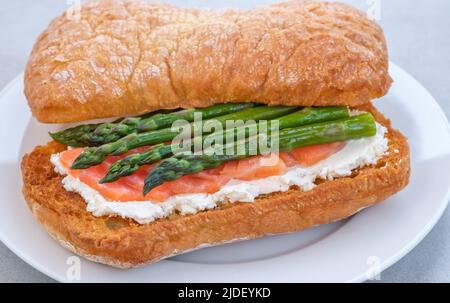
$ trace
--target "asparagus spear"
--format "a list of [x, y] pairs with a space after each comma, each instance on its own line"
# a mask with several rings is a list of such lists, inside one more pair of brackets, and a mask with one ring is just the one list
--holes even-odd
[[[173, 155], [173, 150], [176, 150], [177, 146], [161, 144], [151, 147], [146, 151], [141, 153], [133, 154], [112, 164], [106, 176], [99, 183], [106, 183], [115, 181], [121, 177], [131, 175], [139, 169], [142, 165], [151, 164]], [[282, 129], [327, 121], [340, 119], [349, 117], [349, 113], [347, 107], [333, 107], [313, 108], [309, 107], [278, 118], [270, 122], [278, 121], [279, 125], [279, 129]], [[233, 128], [223, 132], [219, 132], [206, 136], [202, 138], [203, 142], [216, 142], [217, 137], [225, 140], [232, 134], [236, 139], [242, 136], [237, 135], [240, 130]], [[245, 127], [243, 131], [247, 131], [242, 137], [246, 138], [248, 135], [248, 129]], [[276, 124], [271, 123], [269, 128]], [[193, 141], [190, 146], [193, 147]]]
[[154, 146], [153, 146], [148, 150], [142, 153], [133, 154], [127, 157], [112, 164], [107, 174], [99, 183], [106, 183], [113, 182], [117, 180], [121, 177], [127, 176], [131, 175], [137, 171], [142, 165], [155, 163], [167, 157], [172, 155], [172, 145], [159, 144]]
[[[92, 147], [88, 148], [76, 159], [72, 165], [71, 169], [84, 169], [102, 163], [108, 155], [119, 155], [127, 152], [132, 149], [143, 146], [157, 144], [169, 141], [176, 137], [180, 132], [174, 131], [170, 128], [157, 130], [143, 133], [133, 133], [116, 141], [96, 147]], [[288, 114], [299, 109], [298, 107], [276, 106], [272, 107], [260, 106], [259, 107], [249, 108], [245, 110], [217, 117], [203, 121], [199, 121], [191, 123], [191, 130], [203, 125], [206, 129], [206, 125], [219, 122], [221, 125], [225, 125], [226, 121], [247, 120], [256, 120], [271, 119]]]
[[[376, 124], [372, 115], [368, 113], [344, 119], [308, 125], [295, 128], [284, 129], [279, 132], [278, 142], [280, 151], [290, 151], [296, 148], [304, 146], [354, 139], [364, 137], [372, 136], [376, 134]], [[234, 153], [233, 155], [223, 153], [231, 147], [225, 145], [221, 148], [221, 153], [214, 153], [210, 154], [204, 153], [200, 155], [187, 155], [174, 156], [164, 160], [154, 168], [145, 180], [144, 191], [144, 195], [165, 182], [175, 180], [185, 175], [199, 172], [207, 169], [216, 167], [228, 161], [241, 159], [251, 156], [250, 143], [252, 138], [243, 142], [239, 142], [235, 143], [231, 146], [236, 151], [238, 144], [245, 144], [245, 154]]]
[[86, 124], [82, 125], [67, 129], [63, 131], [54, 133], [49, 133], [50, 136], [56, 141], [69, 146], [76, 147], [81, 147], [86, 146], [86, 143], [82, 141], [82, 137], [86, 134], [92, 133], [102, 124]]
[[[105, 128], [107, 127], [102, 125], [108, 125], [111, 127], [123, 121], [126, 118], [120, 118], [108, 123], [86, 124], [80, 125], [61, 131], [54, 133], [48, 133], [55, 141], [73, 147], [78, 147], [93, 146], [92, 141], [90, 144], [89, 139], [94, 133], [97, 129]], [[161, 110], [157, 111], [144, 114], [137, 117], [142, 118], [147, 118], [153, 115], [158, 114], [173, 112], [173, 110]]]
[[94, 125], [96, 129], [79, 127], [75, 133], [72, 128], [58, 133], [50, 134], [54, 139], [61, 143], [68, 144], [76, 144], [76, 146], [97, 146], [116, 141], [121, 138], [133, 133], [137, 133], [146, 132], [167, 127], [177, 120], [193, 121], [196, 113], [201, 113], [203, 119], [207, 119], [218, 116], [240, 111], [248, 108], [255, 107], [256, 103], [230, 103], [226, 104], [220, 104], [205, 108], [199, 109], [187, 109], [179, 111], [165, 112], [156, 112], [150, 115], [126, 118], [118, 123], [106, 123]]

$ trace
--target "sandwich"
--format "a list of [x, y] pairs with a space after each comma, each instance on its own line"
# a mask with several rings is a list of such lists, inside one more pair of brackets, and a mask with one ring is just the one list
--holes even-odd
[[25, 73], [25, 94], [34, 117], [42, 123], [73, 124], [49, 135], [49, 143], [37, 147], [22, 159], [23, 194], [34, 216], [61, 245], [87, 259], [121, 268], [137, 267], [199, 248], [283, 233], [297, 232], [315, 226], [347, 218], [392, 196], [407, 185], [410, 172], [409, 147], [406, 139], [372, 104], [387, 93], [392, 82], [388, 72], [388, 53], [382, 29], [363, 13], [348, 5], [333, 2], [293, 1], [254, 8], [246, 11], [193, 9], [136, 1], [103, 0], [82, 4], [78, 18], [64, 14], [54, 20], [38, 39], [31, 53]]

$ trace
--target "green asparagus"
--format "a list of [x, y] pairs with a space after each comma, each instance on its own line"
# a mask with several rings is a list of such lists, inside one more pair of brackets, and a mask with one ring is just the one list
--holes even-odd
[[[157, 130], [143, 133], [133, 133], [113, 142], [96, 147], [89, 147], [76, 159], [72, 165], [71, 169], [84, 169], [102, 163], [108, 155], [120, 155], [127, 152], [132, 149], [144, 146], [157, 144], [170, 141], [176, 137], [182, 131], [175, 131], [170, 128]], [[296, 111], [299, 107], [275, 106], [271, 107], [263, 106], [250, 108], [237, 112], [217, 117], [203, 121], [198, 121], [191, 123], [191, 129], [202, 128], [209, 129], [207, 128], [218, 123], [224, 126], [227, 121], [247, 120], [256, 120], [254, 121], [273, 119]]]
[[[110, 127], [119, 123], [123, 121], [126, 118], [119, 118], [112, 122], [92, 124], [85, 124], [76, 126], [62, 131], [49, 134], [54, 140], [65, 145], [73, 147], [95, 146], [89, 142], [89, 138], [94, 135], [95, 131], [98, 129], [107, 128], [103, 125], [110, 125]], [[138, 116], [138, 118], [147, 118], [153, 115], [157, 114], [168, 113], [173, 112], [173, 110], [161, 110], [157, 111], [148, 113]]]
[[[121, 177], [131, 175], [139, 169], [142, 165], [151, 164], [173, 155], [173, 151], [176, 150], [177, 146], [161, 144], [151, 147], [146, 151], [141, 153], [133, 154], [112, 164], [107, 174], [99, 183], [106, 183], [115, 181]], [[273, 121], [278, 121], [279, 129], [283, 129], [316, 123], [340, 119], [349, 117], [349, 113], [347, 107], [334, 107], [312, 108], [308, 107], [290, 114], [272, 120], [269, 126], [270, 129], [274, 125]], [[219, 132], [206, 136], [202, 138], [203, 144], [206, 142], [218, 142], [215, 140], [225, 140], [231, 136], [235, 138], [244, 138], [248, 137], [248, 128], [240, 129], [233, 128], [223, 132]], [[237, 133], [244, 130], [245, 134], [241, 135]], [[191, 147], [192, 149], [194, 144], [192, 140]]]
[[115, 181], [122, 177], [131, 175], [137, 171], [142, 165], [155, 163], [167, 157], [172, 155], [172, 145], [159, 144], [154, 146], [153, 146], [146, 151], [142, 153], [133, 154], [127, 157], [112, 164], [108, 172], [104, 178], [99, 183], [107, 183]]
[[[368, 113], [348, 118], [281, 130], [277, 139], [278, 145], [280, 151], [290, 151], [299, 147], [324, 143], [342, 141], [364, 137], [374, 136], [376, 133], [376, 124], [372, 115]], [[164, 160], [154, 168], [150, 174], [145, 178], [144, 192], [144, 196], [154, 188], [168, 181], [175, 180], [185, 175], [199, 172], [207, 169], [216, 167], [227, 161], [242, 159], [251, 156], [250, 143], [252, 138], [243, 142], [232, 143], [231, 147], [236, 150], [239, 144], [244, 144], [245, 148], [245, 154], [233, 153], [235, 154], [224, 153], [225, 150], [229, 150], [230, 146], [223, 145], [220, 149], [220, 153], [207, 154], [181, 155], [177, 155]]]
[[94, 132], [101, 124], [86, 124], [82, 125], [67, 129], [63, 131], [55, 133], [49, 133], [50, 136], [56, 141], [69, 146], [74, 147], [81, 147], [86, 146], [86, 143], [82, 141], [82, 137], [86, 134], [90, 134]]
[[187, 109], [178, 111], [166, 112], [156, 112], [150, 115], [126, 118], [117, 123], [113, 122], [109, 123], [104, 123], [96, 125], [95, 129], [79, 127], [76, 132], [71, 129], [50, 135], [59, 142], [69, 145], [68, 143], [84, 146], [97, 146], [108, 143], [114, 142], [121, 138], [133, 133], [140, 133], [168, 127], [174, 122], [178, 120], [185, 120], [190, 122], [194, 120], [195, 114], [202, 114], [202, 119], [209, 119], [218, 116], [240, 111], [248, 108], [255, 107], [256, 103], [230, 103], [226, 104], [220, 104], [205, 108], [199, 109]]

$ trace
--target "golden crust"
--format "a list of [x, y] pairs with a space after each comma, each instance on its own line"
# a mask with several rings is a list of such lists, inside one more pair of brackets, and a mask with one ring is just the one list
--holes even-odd
[[30, 208], [39, 221], [44, 225], [51, 235], [71, 250], [92, 260], [118, 267], [131, 267], [146, 264], [200, 247], [205, 244], [216, 245], [241, 239], [251, 239], [266, 235], [298, 231], [314, 226], [327, 223], [348, 217], [367, 207], [384, 200], [407, 185], [410, 173], [409, 150], [406, 138], [399, 132], [390, 128], [390, 123], [370, 106], [365, 106], [363, 109], [372, 111], [379, 122], [389, 127], [389, 154], [380, 159], [376, 166], [361, 169], [349, 177], [322, 182], [311, 191], [304, 192], [294, 189], [284, 193], [275, 193], [259, 198], [253, 203], [233, 203], [214, 209], [187, 216], [176, 215], [144, 225], [140, 225], [132, 221], [116, 217], [95, 217], [86, 210], [86, 204], [79, 194], [65, 191], [61, 183], [63, 177], [54, 172], [54, 168], [49, 159], [51, 154], [64, 150], [65, 146], [52, 142], [45, 146], [38, 147], [30, 154], [25, 156], [22, 162], [22, 169], [24, 184], [23, 192]]
[[341, 105], [356, 106], [382, 96], [387, 92], [392, 81], [388, 73], [388, 57], [382, 29], [363, 13], [345, 4], [310, 1], [291, 1], [245, 11], [227, 10], [218, 11], [179, 8], [169, 5], [144, 3], [133, 1], [103, 0], [82, 5], [79, 21], [63, 15], [55, 19], [38, 39], [30, 56], [25, 75], [25, 92], [34, 115], [42, 122], [59, 123], [144, 113], [152, 110], [185, 107], [205, 107], [216, 103], [257, 101], [268, 104], [315, 106]]

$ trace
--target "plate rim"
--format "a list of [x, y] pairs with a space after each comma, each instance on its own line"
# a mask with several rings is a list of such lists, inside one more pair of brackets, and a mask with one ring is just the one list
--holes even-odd
[[[413, 250], [432, 230], [439, 221], [450, 203], [450, 187], [449, 187], [445, 196], [445, 202], [440, 205], [440, 207], [434, 215], [430, 220], [414, 238], [410, 240], [408, 244], [406, 245], [395, 254], [386, 260], [381, 264], [381, 272], [382, 272], [389, 268], [400, 260]], [[394, 68], [401, 72], [404, 76], [409, 78], [418, 84], [431, 98], [437, 107], [439, 113], [441, 117], [444, 122], [448, 133], [450, 133], [450, 122], [442, 108], [435, 98], [427, 88], [422, 85], [416, 78], [404, 69], [397, 64], [389, 60], [389, 68]], [[364, 274], [347, 281], [353, 283], [363, 282], [367, 280], [364, 276]]]
[[[23, 261], [30, 266], [36, 270], [53, 279], [58, 282], [64, 283], [57, 274], [49, 270], [44, 266], [37, 262], [30, 256], [18, 248], [17, 248], [15, 244], [7, 240], [6, 242], [4, 234], [1, 230], [0, 233], [0, 241], [10, 250]], [[21, 72], [16, 76], [9, 82], [0, 90], [0, 100], [2, 100], [5, 96], [24, 76], [24, 72]]]
[[[443, 200], [439, 205], [432, 217], [408, 243], [389, 257], [383, 260], [383, 261], [380, 265], [381, 271], [383, 271], [390, 267], [414, 249], [430, 232], [442, 216], [448, 206], [450, 199], [450, 187], [449, 187]], [[16, 245], [11, 241], [7, 241], [4, 232], [0, 231], [0, 241], [17, 256], [30, 266], [51, 278], [59, 282], [68, 282], [58, 274], [52, 270], [48, 269], [45, 265], [37, 261], [29, 254], [16, 247]], [[446, 126], [446, 130], [450, 135], [450, 122], [440, 105], [428, 90], [414, 77], [398, 65], [390, 61], [390, 69], [395, 69], [410, 80], [412, 80], [423, 90], [429, 95]], [[12, 79], [0, 92], [0, 100], [4, 98], [7, 93], [22, 79], [23, 79], [24, 73], [22, 72]], [[367, 276], [363, 273], [343, 282], [348, 282], [353, 283], [367, 281]], [[32, 116], [29, 112], [28, 116]], [[19, 179], [20, 177], [20, 173], [18, 173]]]

